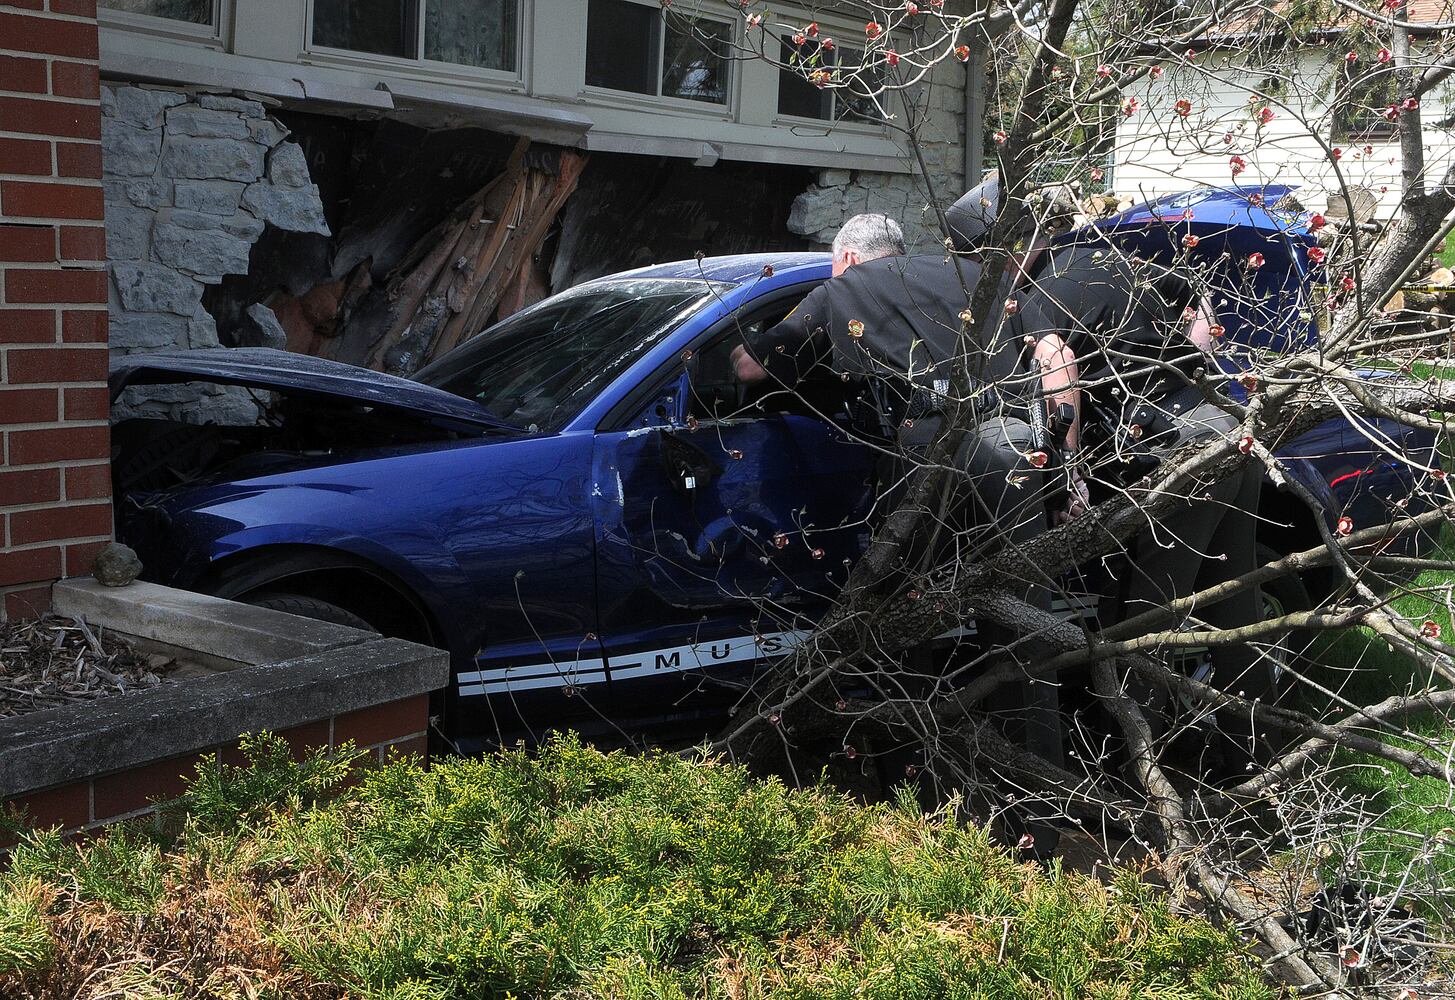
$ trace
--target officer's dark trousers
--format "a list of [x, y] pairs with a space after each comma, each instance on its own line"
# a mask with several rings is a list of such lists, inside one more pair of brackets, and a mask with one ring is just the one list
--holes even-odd
[[[966, 563], [980, 560], [997, 550], [1020, 545], [1047, 529], [1047, 512], [1042, 475], [1026, 460], [1033, 447], [1031, 429], [1024, 420], [994, 416], [980, 419], [959, 450], [954, 466], [952, 497], [923, 537], [934, 537], [933, 552], [917, 554], [940, 566], [952, 560]], [[1064, 762], [1056, 678], [1032, 678], [1027, 674], [1021, 679], [1001, 686], [987, 702], [985, 707], [1007, 722], [1008, 734], [1039, 756], [1059, 766]], [[981, 646], [993, 657], [1007, 649], [1018, 668], [1024, 670], [1035, 658], [1024, 645], [1015, 646], [1016, 634], [994, 623], [983, 621], [976, 623]], [[901, 438], [909, 464], [921, 458], [940, 426], [939, 418], [920, 421]], [[1031, 579], [1029, 572], [1012, 587], [1022, 598], [1049, 611], [1051, 594], [1044, 580]], [[1047, 853], [1055, 847], [1055, 833], [1050, 827], [1028, 821], [1033, 817], [1023, 814], [1013, 823], [1021, 832], [1028, 828], [1035, 836], [1038, 851]], [[927, 471], [923, 467], [910, 473], [910, 479]]]
[[[1130, 545], [1127, 571], [1111, 610], [1111, 617], [1132, 617], [1221, 582], [1241, 577], [1256, 568], [1256, 520], [1262, 476], [1257, 463], [1246, 463], [1240, 474], [1189, 484], [1171, 513], [1149, 521], [1147, 529]], [[1159, 629], [1232, 629], [1258, 621], [1262, 615], [1257, 588], [1248, 588], [1217, 604], [1200, 606], [1155, 626]], [[1176, 445], [1234, 433], [1236, 420], [1211, 403], [1202, 402], [1175, 412], [1164, 409], [1178, 430]], [[1267, 669], [1252, 646], [1240, 644], [1214, 646], [1211, 651], [1212, 683], [1236, 693], [1249, 671]]]

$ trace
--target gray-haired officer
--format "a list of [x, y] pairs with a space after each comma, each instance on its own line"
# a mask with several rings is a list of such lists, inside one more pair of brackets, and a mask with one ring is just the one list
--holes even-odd
[[[998, 316], [978, 343], [965, 342], [967, 290], [973, 290], [982, 273], [978, 263], [954, 256], [907, 256], [900, 226], [886, 215], [862, 214], [847, 220], [833, 242], [833, 277], [808, 295], [788, 319], [748, 339], [732, 356], [738, 378], [748, 383], [772, 379], [790, 387], [822, 370], [856, 385], [880, 432], [869, 435], [901, 458], [880, 472], [881, 493], [896, 497], [894, 486], [916, 475], [916, 464], [944, 424], [954, 366], [961, 365], [969, 380], [976, 420], [957, 456], [958, 501], [941, 537], [951, 537], [963, 555], [1023, 542], [1048, 528], [1048, 499], [1060, 505], [1053, 514], [1065, 517], [1080, 512], [1086, 497], [1073, 490], [1043, 487], [1052, 450], [1077, 447], [1079, 394], [1075, 359], [1055, 330], [1029, 336], [1046, 327], [1022, 297], [1013, 293], [997, 299]], [[1002, 698], [1024, 718], [1023, 738], [1031, 749], [1059, 764], [1063, 754], [1055, 686], [1026, 680]], [[1060, 441], [1053, 442], [1027, 417], [1034, 405], [1065, 413]], [[981, 638], [986, 647], [1006, 646], [1014, 637], [982, 623]], [[1049, 605], [1048, 580], [1023, 580], [1028, 596]], [[1032, 823], [1038, 851], [1049, 852], [1055, 844], [1054, 830]], [[922, 550], [915, 558], [932, 558], [938, 553]]]
[[[900, 226], [886, 215], [868, 213], [847, 220], [833, 243], [833, 278], [809, 294], [786, 320], [747, 339], [731, 356], [737, 377], [745, 383], [772, 379], [790, 388], [817, 372], [830, 373], [855, 385], [873, 413], [885, 442], [893, 442], [911, 456], [922, 454], [941, 428], [954, 366], [963, 364], [977, 395], [970, 401], [980, 417], [961, 468], [989, 461], [1004, 467], [994, 482], [974, 483], [977, 493], [995, 492], [996, 527], [1004, 531], [1024, 523], [1044, 527], [1044, 511], [1037, 491], [1017, 487], [1016, 469], [1037, 474], [1046, 462], [1040, 428], [1033, 428], [1026, 417], [1031, 403], [1040, 395], [1052, 414], [1064, 403], [1073, 415], [1065, 428], [1065, 447], [1076, 448], [1079, 423], [1074, 415], [1079, 405], [1076, 362], [1057, 332], [1041, 333], [1027, 346], [1027, 337], [1046, 326], [1020, 294], [1005, 297], [1004, 310], [980, 344], [962, 345], [967, 295], [981, 277], [977, 262], [946, 256], [907, 256]], [[1072, 494], [1069, 512], [1080, 511], [1084, 497]]]
[[[1219, 370], [1213, 357], [1215, 320], [1210, 303], [1187, 279], [1169, 269], [1133, 259], [1090, 228], [1083, 239], [1049, 250], [1035, 240], [1015, 258], [1023, 276], [1021, 288], [1048, 329], [1060, 334], [1078, 357], [1082, 389], [1107, 439], [1083, 452], [1093, 474], [1113, 489], [1145, 472], [1159, 455], [1187, 443], [1231, 435], [1239, 424], [1199, 377]], [[1128, 572], [1104, 606], [1103, 621], [1132, 616], [1255, 569], [1260, 469], [1250, 462], [1235, 476], [1190, 484], [1177, 510], [1153, 524], [1128, 547]], [[957, 250], [974, 253], [994, 225], [1002, 193], [993, 177], [961, 198], [947, 213]], [[1254, 697], [1266, 694], [1271, 670], [1247, 644], [1217, 646], [1210, 655], [1213, 684]], [[1220, 603], [1195, 609], [1195, 617], [1216, 628], [1232, 628], [1260, 620], [1257, 589], [1249, 588]], [[1131, 452], [1148, 458], [1127, 468], [1120, 460]]]

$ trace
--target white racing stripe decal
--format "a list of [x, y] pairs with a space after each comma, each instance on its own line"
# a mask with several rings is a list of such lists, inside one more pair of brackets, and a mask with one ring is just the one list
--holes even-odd
[[[609, 675], [612, 680], [629, 680], [670, 672], [684, 672], [786, 655], [812, 636], [809, 630], [795, 630], [756, 636], [739, 636], [613, 656]], [[600, 657], [558, 662], [549, 662], [462, 672], [457, 677], [461, 697], [603, 683], [608, 679], [606, 662]], [[1065, 619], [1094, 615], [1097, 602], [1096, 595], [1076, 594], [1052, 602], [1052, 612]], [[952, 639], [976, 634], [974, 621], [941, 634], [937, 639]]]
[[606, 680], [604, 659], [598, 657], [575, 660], [532, 664], [465, 672], [458, 674], [459, 694], [465, 696], [600, 683]]
[[787, 654], [811, 635], [809, 631], [789, 631], [759, 636], [742, 636], [630, 654], [614, 657], [610, 673], [612, 680], [630, 679], [649, 676], [662, 672], [679, 672], [759, 659], [771, 659]]

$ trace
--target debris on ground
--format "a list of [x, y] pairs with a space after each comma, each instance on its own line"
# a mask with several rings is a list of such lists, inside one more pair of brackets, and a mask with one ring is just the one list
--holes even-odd
[[41, 619], [0, 623], [0, 718], [13, 717], [78, 701], [90, 700], [154, 688], [169, 681], [168, 675], [179, 665], [172, 658], [159, 654], [143, 654], [113, 635], [93, 629], [79, 619], [49, 614]]

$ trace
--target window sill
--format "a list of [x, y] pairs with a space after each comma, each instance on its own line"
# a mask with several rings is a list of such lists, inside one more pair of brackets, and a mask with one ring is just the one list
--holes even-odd
[[798, 130], [811, 129], [826, 136], [838, 132], [845, 132], [858, 136], [875, 138], [889, 136], [888, 125], [848, 121], [830, 121], [821, 119], [783, 115], [778, 115], [771, 121], [774, 126]]
[[729, 121], [734, 119], [730, 106], [670, 97], [656, 97], [586, 85], [580, 93], [580, 99], [586, 103], [632, 111], [676, 114], [700, 118]]

